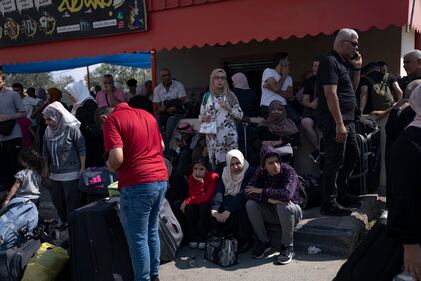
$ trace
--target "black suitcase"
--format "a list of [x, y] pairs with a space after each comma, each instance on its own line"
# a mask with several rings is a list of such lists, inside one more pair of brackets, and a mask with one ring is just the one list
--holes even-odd
[[402, 271], [403, 255], [403, 251], [402, 246], [397, 244], [388, 236], [385, 222], [379, 220], [371, 229], [366, 236], [344, 264], [342, 266], [333, 281], [382, 281], [391, 280]]
[[378, 187], [380, 178], [381, 159], [380, 138], [380, 131], [378, 127], [368, 134], [356, 134], [357, 141], [360, 151], [359, 161], [350, 178], [348, 191], [356, 196], [375, 191]]
[[119, 217], [119, 202], [120, 198], [104, 199], [90, 204], [76, 210], [72, 213], [69, 219], [69, 232], [70, 236], [72, 281], [96, 281], [133, 280], [133, 272], [129, 250], [126, 238]]
[[29, 261], [34, 255], [40, 247], [41, 244], [39, 240], [30, 239], [19, 246], [13, 247], [4, 251], [0, 251], [0, 281], [20, 281], [23, 274], [24, 269]]

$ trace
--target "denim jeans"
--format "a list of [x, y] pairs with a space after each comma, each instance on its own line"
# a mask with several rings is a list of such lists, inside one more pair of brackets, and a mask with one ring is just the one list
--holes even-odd
[[167, 181], [154, 182], [145, 183], [123, 188], [121, 192], [120, 209], [121, 207], [121, 218], [130, 249], [131, 258], [135, 277], [134, 281], [149, 281], [151, 276], [159, 276], [160, 254], [160, 243], [158, 229], [158, 223], [160, 208], [162, 205], [167, 187]]

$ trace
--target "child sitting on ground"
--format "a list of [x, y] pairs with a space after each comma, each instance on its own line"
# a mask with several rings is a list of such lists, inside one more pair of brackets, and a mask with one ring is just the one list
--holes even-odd
[[187, 198], [183, 202], [180, 207], [181, 212], [185, 214], [187, 222], [189, 246], [193, 248], [205, 249], [206, 245], [205, 241], [210, 227], [210, 202], [215, 191], [218, 178], [218, 174], [212, 171], [210, 168], [209, 162], [204, 158], [199, 158], [198, 160], [194, 161], [192, 175], [190, 175], [188, 180], [189, 194]]
[[19, 153], [18, 158], [19, 163], [25, 168], [18, 172], [15, 176], [15, 182], [11, 188], [6, 198], [3, 202], [2, 207], [7, 206], [13, 197], [24, 197], [30, 199], [34, 204], [38, 206], [39, 202], [40, 192], [40, 188], [42, 181], [41, 175], [43, 167], [43, 159], [41, 155], [32, 148], [26, 148]]

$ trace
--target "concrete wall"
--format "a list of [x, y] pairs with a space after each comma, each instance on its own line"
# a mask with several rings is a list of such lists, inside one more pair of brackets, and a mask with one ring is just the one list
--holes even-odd
[[401, 76], [405, 76], [407, 74], [406, 73], [403, 67], [403, 56], [410, 51], [412, 51], [415, 47], [415, 31], [413, 30], [407, 30], [406, 26], [402, 27], [401, 38], [400, 45], [401, 43], [401, 48], [400, 55], [401, 53], [401, 58], [399, 62], [400, 64], [400, 68]]
[[[241, 43], [234, 45], [207, 47], [166, 51], [162, 51], [157, 54], [158, 69], [164, 67], [168, 67], [172, 70], [173, 76], [185, 84], [186, 87], [202, 87], [208, 85], [210, 72], [215, 68], [221, 65], [225, 58], [268, 55], [272, 55], [277, 52], [282, 51], [287, 51], [290, 55], [291, 67], [291, 71], [293, 78], [297, 79], [307, 70], [311, 67], [311, 61], [313, 57], [325, 54], [330, 51], [335, 36], [322, 34], [314, 37], [307, 36], [301, 39], [293, 37], [287, 40], [280, 39], [273, 42], [266, 41], [262, 42], [257, 42]], [[389, 65], [390, 72], [399, 74], [400, 70], [401, 38], [402, 29], [398, 27], [391, 27], [385, 30], [379, 30], [373, 29], [366, 32], [360, 32], [360, 51], [362, 52], [364, 63], [372, 61], [385, 60]]]

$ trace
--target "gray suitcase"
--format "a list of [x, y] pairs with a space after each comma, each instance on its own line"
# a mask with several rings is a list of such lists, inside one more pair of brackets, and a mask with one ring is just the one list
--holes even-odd
[[163, 204], [160, 210], [159, 219], [159, 231], [161, 251], [160, 260], [162, 262], [168, 262], [174, 260], [176, 255], [176, 252], [180, 246], [183, 239], [183, 233], [180, 225], [174, 214], [168, 201], [165, 198]]

